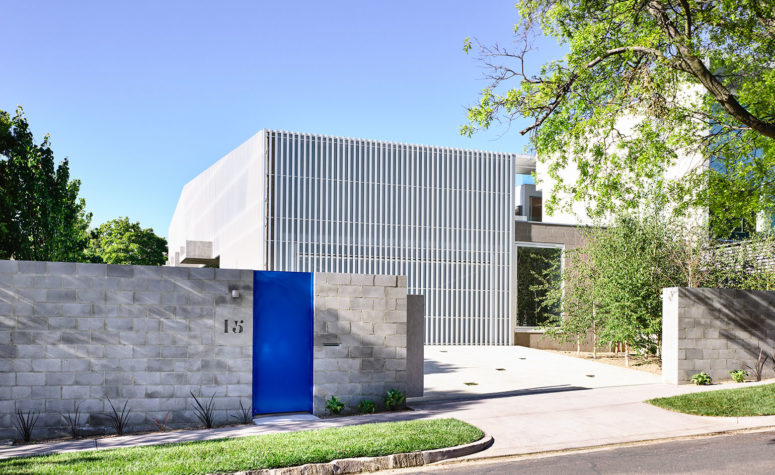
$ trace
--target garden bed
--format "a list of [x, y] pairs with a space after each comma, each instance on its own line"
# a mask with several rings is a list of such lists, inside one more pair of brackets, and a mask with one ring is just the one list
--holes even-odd
[[238, 438], [105, 450], [92, 450], [43, 456], [10, 459], [0, 461], [0, 473], [25, 474], [135, 473], [139, 474], [166, 473], [201, 474], [293, 466], [309, 463], [319, 463], [344, 458], [378, 456], [457, 446], [479, 440], [484, 434], [473, 426], [455, 419], [434, 419], [389, 423], [369, 424], [308, 431], [290, 432]]

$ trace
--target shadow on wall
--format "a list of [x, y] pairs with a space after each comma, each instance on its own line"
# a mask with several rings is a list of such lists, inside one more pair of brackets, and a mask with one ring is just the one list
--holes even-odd
[[[718, 350], [717, 360], [727, 360], [725, 370], [744, 369], [755, 366], [761, 348], [763, 354], [773, 358], [775, 350], [775, 292], [726, 289], [689, 289], [680, 296], [688, 303], [681, 311], [688, 311], [687, 316], [694, 321], [694, 329], [687, 328], [687, 340], [703, 340], [704, 351], [708, 351], [707, 342], [711, 345], [710, 351]], [[768, 361], [764, 369], [764, 377], [775, 376], [773, 369], [773, 361]], [[713, 359], [703, 353], [703, 360]]]

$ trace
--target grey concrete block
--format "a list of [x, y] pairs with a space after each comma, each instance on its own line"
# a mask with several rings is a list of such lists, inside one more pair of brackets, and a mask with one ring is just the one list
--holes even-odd
[[96, 304], [101, 304], [105, 303], [106, 295], [105, 290], [99, 289], [78, 289], [77, 292], [77, 301], [81, 303]]
[[134, 300], [134, 294], [130, 291], [125, 291], [111, 290], [106, 292], [106, 304], [132, 304]]
[[0, 260], [0, 273], [9, 274], [15, 274], [18, 270], [18, 266], [17, 261], [5, 260]]
[[94, 277], [104, 277], [108, 274], [106, 274], [107, 265], [103, 264], [76, 263], [76, 272], [78, 275]]
[[62, 306], [63, 311], [62, 312], [64, 316], [69, 317], [87, 317], [93, 315], [93, 308], [92, 304], [74, 303], [64, 303]]
[[134, 277], [134, 266], [107, 264], [107, 277], [111, 277], [130, 278]]
[[50, 372], [46, 374], [46, 384], [50, 386], [58, 386], [73, 385], [75, 382], [75, 373], [69, 372]]
[[137, 304], [155, 304], [157, 305], [161, 303], [161, 294], [157, 292], [134, 292], [134, 302]]
[[17, 261], [18, 271], [23, 274], [46, 274], [46, 262], [22, 261]]
[[237, 281], [241, 280], [241, 275], [240, 270], [232, 269], [215, 269], [215, 280]]
[[[15, 384], [25, 386], [37, 386], [45, 384], [45, 373], [33, 373], [21, 372], [15, 374], [16, 378], [16, 382], [9, 382], [8, 385], [13, 385]], [[13, 373], [8, 373], [8, 375], [13, 376]]]
[[374, 285], [378, 286], [389, 287], [395, 287], [397, 282], [397, 277], [390, 275], [375, 275], [374, 281]]
[[37, 302], [33, 304], [33, 315], [40, 316], [61, 316], [63, 311], [62, 304], [52, 303], [41, 303]]

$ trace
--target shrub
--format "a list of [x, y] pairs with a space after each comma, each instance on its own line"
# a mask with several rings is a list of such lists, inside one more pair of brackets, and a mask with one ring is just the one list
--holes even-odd
[[745, 379], [748, 374], [746, 371], [742, 370], [733, 370], [735, 371], [730, 371], [729, 373], [733, 381], [737, 383], [741, 383], [745, 382]]
[[206, 428], [212, 428], [214, 424], [214, 411], [215, 407], [214, 402], [215, 392], [208, 401], [203, 404], [190, 390], [190, 394], [193, 398], [195, 402], [194, 410], [196, 416]]
[[164, 432], [171, 430], [168, 424], [171, 418], [171, 413], [167, 412], [162, 420], [160, 420], [153, 418], [151, 419], [157, 431]]
[[759, 346], [759, 355], [756, 362], [754, 367], [749, 366], [747, 365], [743, 365], [750, 369], [754, 372], [754, 377], [756, 382], [761, 381], [763, 376], [764, 366], [768, 358], [768, 355], [763, 353], [763, 350]]
[[336, 397], [332, 395], [330, 399], [326, 401], [326, 408], [331, 414], [336, 415], [341, 413], [345, 406], [344, 402], [340, 401]]
[[16, 416], [14, 422], [16, 430], [25, 442], [30, 442], [33, 429], [39, 417], [39, 412], [30, 410], [25, 414], [21, 409], [17, 409], [15, 414]]
[[696, 374], [691, 377], [691, 381], [696, 385], [708, 385], [712, 383], [712, 378], [705, 372], [701, 372]]
[[386, 392], [384, 398], [386, 409], [393, 411], [401, 407], [405, 404], [406, 397], [404, 393], [399, 390], [394, 388]]
[[252, 405], [248, 406], [247, 408], [243, 406], [241, 399], [239, 402], [239, 414], [230, 416], [240, 423], [245, 424], [249, 424], [253, 422], [253, 416]]
[[359, 412], [364, 413], [374, 413], [376, 410], [376, 405], [373, 401], [366, 399], [363, 400], [358, 403], [358, 408]]
[[79, 438], [78, 427], [80, 415], [80, 403], [75, 405], [75, 409], [73, 413], [68, 413], [64, 414], [60, 413], [66, 423], [70, 433], [73, 438]]
[[118, 435], [122, 435], [128, 426], [128, 420], [131, 409], [127, 409], [128, 401], [127, 399], [120, 412], [116, 408], [108, 397], [107, 400], [113, 413], [108, 413], [110, 424]]

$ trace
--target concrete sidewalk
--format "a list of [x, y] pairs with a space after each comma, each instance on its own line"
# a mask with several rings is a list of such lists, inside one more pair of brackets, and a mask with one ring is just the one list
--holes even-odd
[[[611, 444], [687, 436], [735, 430], [775, 426], [775, 416], [739, 418], [704, 417], [676, 413], [645, 404], [643, 400], [692, 392], [744, 387], [771, 382], [701, 386], [676, 386], [659, 383], [654, 375], [521, 347], [451, 348], [431, 347], [426, 364], [426, 397], [409, 401], [415, 411], [313, 420], [268, 419], [259, 426], [244, 426], [135, 435], [28, 445], [0, 447], [0, 458], [90, 449], [101, 449], [246, 436], [288, 431], [316, 429], [358, 424], [430, 418], [454, 417], [477, 426], [495, 438], [493, 447], [468, 458], [482, 458], [597, 446]], [[464, 382], [478, 382], [468, 387]]]
[[[775, 416], [735, 418], [695, 416], [665, 410], [643, 402], [648, 399], [692, 392], [742, 387], [738, 383], [700, 387], [654, 384], [646, 385], [570, 390], [561, 392], [527, 392], [514, 396], [484, 396], [477, 400], [422, 402], [415, 404], [415, 408], [430, 416], [457, 418], [472, 424], [491, 434], [495, 439], [494, 445], [487, 450], [467, 457], [473, 459], [581, 448], [629, 442], [643, 441], [775, 426]], [[747, 383], [745, 387], [757, 384], [767, 384], [775, 381], [767, 381], [760, 383]]]

